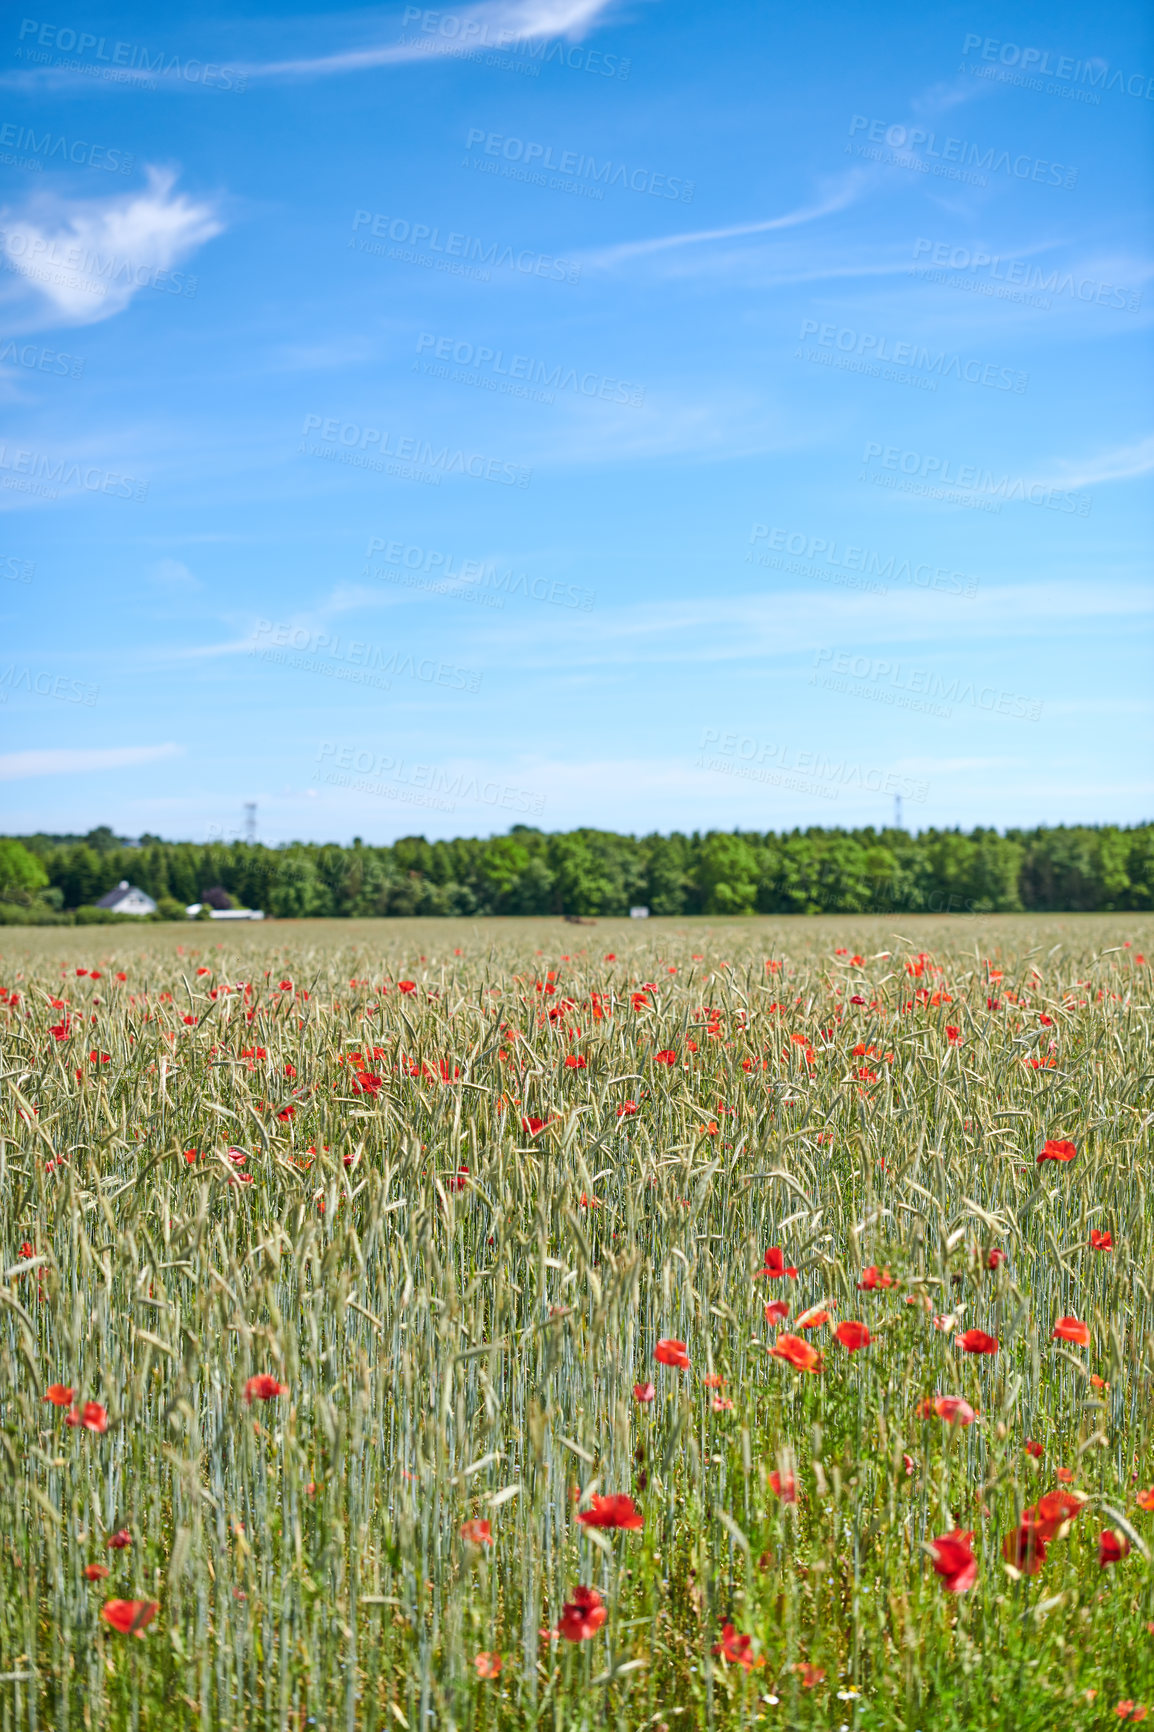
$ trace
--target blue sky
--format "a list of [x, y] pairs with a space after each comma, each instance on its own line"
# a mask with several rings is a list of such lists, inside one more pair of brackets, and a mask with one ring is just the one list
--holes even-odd
[[900, 794], [908, 827], [1150, 818], [1151, 155], [1154, 65], [1145, 7], [822, 4], [799, 10], [667, 0], [493, 0], [447, 8], [98, 8], [41, 1], [0, 25], [0, 570], [3, 829], [233, 836], [253, 800], [263, 840], [488, 834], [516, 821], [629, 829], [888, 823]]

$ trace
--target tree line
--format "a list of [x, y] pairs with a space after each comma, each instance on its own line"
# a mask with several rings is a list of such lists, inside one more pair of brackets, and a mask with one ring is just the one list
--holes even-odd
[[277, 918], [375, 916], [520, 915], [616, 916], [643, 905], [654, 915], [695, 915], [1142, 910], [1154, 909], [1154, 824], [997, 830], [799, 829], [786, 833], [735, 831], [636, 836], [588, 828], [556, 834], [517, 824], [505, 835], [431, 842], [418, 835], [384, 846], [290, 843], [274, 847], [244, 842], [170, 842], [148, 835], [133, 843], [103, 827], [83, 837], [34, 835], [0, 841], [0, 921], [75, 920], [124, 878], [150, 894], [168, 918], [183, 917], [185, 906], [202, 900], [258, 908]]

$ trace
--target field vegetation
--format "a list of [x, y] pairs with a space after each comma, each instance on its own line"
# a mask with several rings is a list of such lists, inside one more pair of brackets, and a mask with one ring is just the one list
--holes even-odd
[[7, 929], [1, 959], [3, 1264], [0, 1301], [0, 1732], [34, 1729], [591, 1729], [767, 1728], [1042, 1729], [1108, 1727], [1154, 1714], [1154, 1544], [1151, 918], [1112, 916], [702, 921], [375, 921], [252, 928]]

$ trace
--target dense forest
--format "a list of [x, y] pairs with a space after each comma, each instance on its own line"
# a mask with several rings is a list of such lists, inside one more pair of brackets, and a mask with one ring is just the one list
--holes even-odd
[[431, 842], [415, 836], [384, 846], [293, 843], [272, 847], [244, 842], [197, 844], [146, 836], [132, 843], [103, 827], [83, 837], [36, 835], [0, 841], [0, 922], [83, 920], [97, 899], [124, 878], [157, 900], [165, 918], [182, 917], [186, 905], [209, 898], [216, 906], [253, 906], [276, 918], [432, 915], [620, 915], [641, 904], [655, 915], [856, 912], [953, 912], [1154, 909], [1154, 825], [993, 830], [805, 829], [782, 834], [735, 831], [634, 837], [590, 828], [552, 834], [517, 824], [507, 835]]

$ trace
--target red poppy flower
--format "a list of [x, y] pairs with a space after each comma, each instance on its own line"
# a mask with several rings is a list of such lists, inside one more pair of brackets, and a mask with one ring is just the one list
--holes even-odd
[[609, 1494], [604, 1496], [595, 1494], [588, 1510], [578, 1513], [577, 1520], [588, 1527], [603, 1529], [622, 1529], [639, 1530], [643, 1528], [643, 1517], [631, 1498], [624, 1494]]
[[705, 1388], [718, 1388], [722, 1387], [724, 1380], [720, 1374], [710, 1374], [702, 1377], [702, 1383]]
[[992, 1355], [997, 1353], [999, 1345], [996, 1338], [979, 1329], [972, 1328], [955, 1337], [956, 1344], [966, 1353]]
[[666, 1049], [655, 1053], [653, 1063], [669, 1066], [673, 1066], [676, 1062], [676, 1053], [670, 1049]]
[[795, 1321], [795, 1328], [807, 1330], [811, 1328], [821, 1327], [830, 1321], [830, 1312], [819, 1304], [802, 1312]]
[[60, 1384], [53, 1384], [48, 1387], [43, 1398], [46, 1401], [56, 1406], [66, 1407], [71, 1405], [74, 1392], [72, 1386], [67, 1386]]
[[1052, 1339], [1061, 1339], [1084, 1347], [1090, 1344], [1090, 1334], [1088, 1325], [1072, 1316], [1064, 1316], [1059, 1319], [1052, 1331]]
[[132, 1601], [113, 1599], [105, 1603], [101, 1610], [101, 1618], [114, 1629], [125, 1635], [131, 1634], [141, 1637], [145, 1628], [153, 1619], [159, 1609], [158, 1603], [149, 1601]]
[[936, 1395], [923, 1402], [920, 1411], [923, 1417], [928, 1417], [931, 1413], [945, 1422], [965, 1427], [973, 1423], [977, 1416], [975, 1410], [962, 1398], [940, 1395]]
[[749, 1634], [738, 1634], [732, 1624], [727, 1622], [723, 1627], [721, 1641], [712, 1647], [713, 1656], [723, 1657], [728, 1661], [740, 1665], [748, 1671], [764, 1664], [764, 1659], [751, 1654], [752, 1638]]
[[775, 1301], [765, 1305], [764, 1310], [767, 1323], [783, 1320], [789, 1315], [789, 1304], [785, 1301]]
[[131, 1533], [126, 1529], [121, 1529], [110, 1535], [106, 1542], [107, 1548], [118, 1550], [129, 1548], [133, 1544]]
[[1045, 1561], [1048, 1540], [1045, 1535], [1024, 1519], [1020, 1526], [1006, 1536], [1003, 1546], [1003, 1555], [1006, 1561], [1025, 1574], [1034, 1575], [1039, 1573]]
[[851, 1353], [870, 1344], [872, 1339], [866, 1324], [857, 1321], [847, 1320], [838, 1324], [834, 1331], [835, 1338]]
[[578, 1641], [591, 1639], [607, 1620], [607, 1611], [597, 1591], [589, 1587], [579, 1586], [573, 1590], [572, 1600], [564, 1604], [558, 1626], [558, 1634], [567, 1641]]
[[382, 1079], [379, 1074], [361, 1071], [353, 1076], [351, 1083], [353, 1092], [375, 1097], [383, 1085]]
[[861, 1279], [857, 1284], [858, 1290], [873, 1291], [879, 1288], [888, 1289], [894, 1285], [894, 1280], [888, 1268], [882, 1270], [876, 1266], [869, 1266], [863, 1270]]
[[92, 1563], [85, 1566], [83, 1572], [86, 1580], [93, 1582], [107, 1578], [110, 1573], [108, 1566], [100, 1563]]
[[960, 1027], [951, 1025], [947, 1025], [945, 1030], [949, 1044], [960, 1044], [962, 1039]]
[[803, 1688], [812, 1688], [825, 1679], [824, 1669], [807, 1662], [796, 1662], [792, 1669], [799, 1675]]
[[535, 1136], [548, 1126], [548, 1120], [532, 1116], [523, 1115], [521, 1119], [522, 1130], [531, 1136]]
[[1150, 1511], [1154, 1510], [1154, 1488], [1140, 1491], [1136, 1494], [1136, 1501], [1143, 1510]]
[[1077, 1152], [1075, 1145], [1071, 1141], [1061, 1140], [1047, 1140], [1044, 1144], [1043, 1150], [1037, 1157], [1037, 1164], [1051, 1161], [1064, 1163], [1072, 1161], [1075, 1157]]
[[[1148, 1709], [1145, 1705], [1137, 1704], [1127, 1698], [1117, 1704], [1114, 1710], [1115, 1715], [1123, 1720], [1129, 1720], [1133, 1722], [1141, 1722], [1147, 1717]], [[1139, 956], [1138, 961], [1143, 961]]]
[[638, 1110], [636, 1102], [630, 1099], [618, 1105], [616, 1111], [619, 1118], [626, 1116], [634, 1116]]
[[398, 990], [403, 994], [411, 994], [415, 992], [416, 988], [416, 983], [411, 980], [398, 981]]
[[985, 1260], [985, 1265], [987, 1269], [995, 1270], [1006, 1261], [1006, 1254], [1004, 1250], [995, 1248], [988, 1251]]
[[650, 1382], [638, 1383], [633, 1386], [633, 1394], [636, 1401], [640, 1404], [648, 1404], [653, 1401], [656, 1393], [654, 1385]]
[[587, 1068], [587, 1060], [584, 1056], [578, 1055], [566, 1055], [564, 1063], [567, 1068]]
[[792, 1474], [787, 1472], [783, 1477], [777, 1470], [772, 1470], [768, 1476], [770, 1488], [781, 1502], [792, 1504], [798, 1502], [798, 1493], [796, 1480]]
[[689, 1361], [686, 1344], [674, 1338], [663, 1338], [657, 1342], [654, 1352], [655, 1359], [661, 1364], [681, 1369], [688, 1368]]
[[468, 1543], [475, 1546], [488, 1546], [493, 1544], [490, 1521], [483, 1519], [471, 1519], [462, 1524], [460, 1531], [461, 1537]]
[[1102, 1231], [1092, 1228], [1090, 1238], [1090, 1246], [1094, 1249], [1109, 1252], [1113, 1250], [1112, 1237], [1110, 1230]]
[[500, 1653], [481, 1651], [474, 1658], [473, 1662], [479, 1679], [492, 1679], [498, 1677], [501, 1671], [503, 1662]]
[[763, 1267], [755, 1273], [753, 1279], [776, 1279], [783, 1278], [796, 1279], [799, 1273], [795, 1267], [785, 1265], [783, 1254], [779, 1247], [770, 1247], [765, 1250]]
[[1024, 1448], [1026, 1453], [1034, 1459], [1041, 1459], [1044, 1453], [1043, 1445], [1033, 1440], [1028, 1439], [1025, 1443]]
[[1058, 1467], [1056, 1470], [1056, 1475], [1059, 1480], [1064, 1483], [1072, 1483], [1075, 1476], [1074, 1471], [1064, 1467]]
[[[1055, 1538], [1064, 1523], [1077, 1517], [1083, 1507], [1081, 1499], [1070, 1493], [1057, 1489], [1046, 1494], [1038, 1500], [1037, 1504], [1023, 1513], [1023, 1522], [1032, 1524], [1047, 1541]], [[1060, 1478], [1063, 1470], [1058, 1470]]]
[[249, 1379], [245, 1384], [244, 1395], [246, 1403], [250, 1405], [254, 1399], [269, 1401], [289, 1392], [288, 1387], [280, 1384], [276, 1378], [269, 1374], [259, 1374]]
[[965, 1592], [973, 1586], [977, 1578], [978, 1564], [972, 1550], [973, 1530], [954, 1529], [950, 1534], [933, 1538], [933, 1568], [942, 1578], [946, 1590], [951, 1593]]
[[1104, 1568], [1125, 1558], [1130, 1552], [1130, 1542], [1122, 1533], [1112, 1529], [1105, 1529], [1100, 1533], [1098, 1559], [1100, 1568]]
[[108, 1419], [106, 1409], [100, 1404], [89, 1400], [79, 1412], [75, 1407], [65, 1416], [67, 1425], [74, 1428], [81, 1426], [95, 1433], [102, 1434], [107, 1431]]
[[822, 1369], [822, 1359], [816, 1350], [798, 1336], [788, 1333], [780, 1336], [770, 1350], [771, 1355], [780, 1358], [798, 1370], [818, 1374]]

